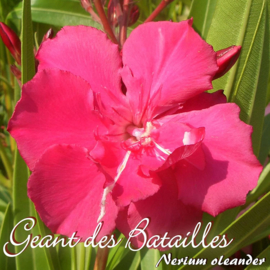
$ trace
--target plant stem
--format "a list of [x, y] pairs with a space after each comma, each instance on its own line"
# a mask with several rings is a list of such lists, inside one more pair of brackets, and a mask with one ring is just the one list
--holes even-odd
[[174, 0], [162, 0], [158, 6], [153, 12], [145, 21], [145, 23], [148, 22], [153, 21], [165, 7], [173, 1]]
[[102, 248], [99, 247], [97, 252], [94, 268], [94, 270], [105, 270], [106, 268], [107, 261], [108, 257], [109, 249], [108, 247]]
[[121, 47], [122, 47], [127, 37], [127, 27], [128, 23], [129, 9], [130, 0], [124, 0], [123, 5], [123, 19], [120, 30], [120, 43]]
[[118, 44], [118, 42], [114, 34], [107, 18], [101, 2], [101, 0], [94, 0], [94, 2], [97, 12], [102, 23], [103, 27], [105, 31], [109, 37], [114, 43]]

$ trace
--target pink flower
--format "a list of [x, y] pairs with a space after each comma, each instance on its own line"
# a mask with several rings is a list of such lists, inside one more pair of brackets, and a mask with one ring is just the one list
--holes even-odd
[[[256, 186], [261, 166], [252, 152], [251, 137], [252, 127], [239, 120], [239, 109], [237, 105], [227, 103], [222, 91], [210, 94], [204, 92], [212, 88], [212, 80], [220, 70], [217, 64], [217, 56], [210, 45], [203, 41], [192, 28], [190, 20], [179, 23], [165, 22], [147, 23], [134, 30], [124, 45], [121, 58], [117, 46], [107, 39], [104, 33], [93, 28], [81, 26], [63, 28], [54, 39], [44, 41], [38, 53], [39, 71], [33, 80], [24, 85], [21, 99], [9, 124], [8, 129], [17, 142], [21, 154], [33, 172], [28, 183], [28, 193], [45, 224], [54, 232], [70, 236], [75, 230], [84, 239], [93, 234], [99, 220], [105, 221], [99, 236], [111, 233], [116, 227], [126, 235], [143, 218], [148, 217], [152, 220], [147, 230], [149, 236], [167, 232], [171, 235], [182, 234], [192, 229], [201, 218], [204, 211], [215, 216], [227, 209], [244, 204], [247, 193]], [[133, 245], [141, 245], [140, 239], [133, 240]]]

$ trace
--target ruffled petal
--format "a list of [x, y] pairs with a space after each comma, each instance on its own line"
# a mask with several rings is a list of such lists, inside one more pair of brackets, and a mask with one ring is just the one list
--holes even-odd
[[117, 92], [121, 90], [120, 85], [121, 80], [118, 72], [122, 64], [117, 45], [111, 42], [103, 32], [94, 28], [85, 26], [67, 26], [58, 32], [55, 38], [46, 40], [41, 46], [36, 57], [39, 61], [39, 70], [51, 68], [55, 68], [68, 71], [83, 78], [90, 83], [93, 90], [99, 92], [102, 88]]
[[48, 147], [54, 144], [66, 143], [67, 144], [76, 144], [83, 147], [92, 148], [96, 142], [92, 133], [98, 128], [100, 130], [104, 129], [102, 123], [94, 113], [93, 98], [93, 94], [88, 83], [79, 77], [67, 72], [56, 70], [45, 70], [40, 72], [29, 82], [23, 86], [22, 96], [8, 125], [8, 130], [16, 140], [20, 152], [30, 169], [32, 170], [37, 160]]
[[201, 111], [197, 111], [181, 114], [183, 122], [188, 123], [194, 126], [201, 126], [205, 127], [205, 137], [202, 146], [205, 158], [205, 166], [204, 170], [194, 167], [191, 163], [184, 160], [180, 161], [176, 167], [175, 174], [178, 181], [178, 186], [179, 198], [186, 204], [192, 205], [214, 216], [227, 209], [235, 207], [244, 204], [248, 192], [256, 186], [262, 167], [253, 153], [251, 139], [252, 127], [239, 120], [239, 107], [235, 104], [220, 104]]
[[[189, 20], [178, 23], [168, 22], [153, 22], [141, 25], [134, 30], [124, 45], [123, 50], [123, 60], [124, 68], [122, 75], [124, 82], [127, 86], [127, 96], [130, 101], [134, 115], [140, 114], [140, 118], [150, 118], [160, 113], [169, 106], [174, 106], [200, 93], [212, 88], [212, 79], [218, 69], [216, 58], [216, 54], [210, 46], [195, 32], [191, 26], [193, 20]], [[148, 107], [145, 113], [146, 105]], [[142, 106], [139, 101], [143, 102]]]
[[[97, 166], [91, 160], [87, 149], [72, 145], [56, 145], [49, 148], [42, 156], [36, 165], [28, 183], [28, 195], [33, 202], [41, 218], [45, 224], [52, 232], [65, 235], [70, 236], [77, 231], [77, 235], [84, 240], [92, 235], [96, 228], [101, 206], [101, 202], [103, 191], [103, 187], [105, 180], [105, 176], [99, 171]], [[105, 235], [110, 234], [115, 227], [115, 221], [118, 210], [110, 194], [108, 194], [106, 204], [106, 213], [102, 220], [103, 225], [97, 239]]]
[[39, 61], [39, 70], [50, 68], [55, 68], [71, 72], [72, 73], [83, 78], [90, 84], [93, 91], [101, 96], [102, 104], [108, 107], [107, 108], [111, 114], [110, 106], [119, 107], [119, 104], [126, 104], [126, 98], [121, 89], [121, 77], [119, 72], [122, 67], [122, 62], [117, 45], [111, 42], [107, 37], [105, 33], [92, 27], [82, 26], [66, 26], [60, 31], [58, 33], [55, 38], [46, 40], [41, 46], [36, 57]]
[[[197, 223], [202, 219], [202, 211], [198, 210], [193, 207], [184, 205], [178, 198], [177, 189], [177, 183], [171, 170], [167, 169], [159, 173], [159, 176], [162, 180], [162, 185], [159, 191], [154, 195], [146, 199], [130, 204], [130, 206], [119, 212], [116, 222], [118, 228], [129, 239], [129, 232], [135, 228], [143, 218], [149, 218], [150, 222], [146, 230], [148, 240], [155, 235], [160, 235], [161, 237], [168, 231], [168, 237], [172, 237], [177, 235], [181, 235], [185, 237], [185, 235], [188, 231], [192, 231]], [[141, 234], [140, 236], [131, 238], [131, 242], [135, 247], [139, 247], [144, 243], [144, 239]], [[165, 249], [159, 246], [158, 249]], [[145, 227], [143, 223], [141, 227]]]

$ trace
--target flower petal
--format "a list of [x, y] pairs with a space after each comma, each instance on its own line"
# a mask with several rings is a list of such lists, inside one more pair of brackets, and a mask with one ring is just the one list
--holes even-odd
[[182, 113], [191, 111], [195, 110], [199, 110], [206, 109], [212, 106], [219, 104], [226, 103], [227, 101], [226, 97], [223, 93], [223, 90], [220, 90], [213, 93], [207, 93], [205, 92], [198, 95], [188, 100], [183, 104], [181, 109], [180, 109], [175, 113]]
[[[153, 132], [152, 137], [155, 147], [150, 150], [146, 151], [141, 156], [141, 160], [142, 166], [152, 171], [164, 169], [169, 167], [173, 165], [180, 160], [187, 158], [193, 154], [198, 148], [203, 140], [205, 131], [203, 127], [194, 128], [181, 122], [178, 115], [167, 116], [156, 121], [160, 126]], [[148, 172], [144, 170], [146, 173]]]
[[227, 209], [235, 207], [244, 204], [248, 192], [256, 186], [262, 167], [253, 153], [251, 142], [252, 127], [239, 120], [239, 106], [233, 104], [222, 104], [214, 106], [204, 110], [191, 112], [182, 114], [182, 121], [190, 124], [194, 126], [205, 126], [205, 137], [202, 146], [205, 158], [205, 169], [201, 170], [191, 165], [191, 162], [181, 161], [177, 164], [175, 174], [178, 181], [178, 186], [179, 198], [186, 204], [192, 205], [214, 216]]
[[22, 96], [8, 125], [8, 130], [18, 143], [18, 148], [22, 156], [31, 170], [32, 170], [37, 160], [48, 147], [54, 144], [64, 143], [69, 144], [77, 144], [84, 147], [91, 148], [96, 144], [93, 133], [97, 128], [102, 129], [102, 123], [93, 112], [93, 94], [88, 83], [82, 79], [68, 72], [53, 70], [45, 70], [40, 72], [29, 82], [23, 86]]
[[119, 72], [122, 66], [121, 58], [119, 53], [118, 46], [110, 41], [104, 32], [91, 27], [83, 26], [66, 26], [60, 31], [58, 33], [55, 38], [47, 40], [43, 42], [36, 57], [39, 61], [39, 69], [56, 68], [63, 70], [69, 71], [74, 74], [79, 76], [89, 82], [93, 91], [102, 94], [102, 99], [106, 104], [105, 100], [109, 95], [113, 96], [117, 100], [123, 100], [124, 96], [121, 91], [121, 79]]
[[[73, 145], [56, 145], [49, 148], [42, 156], [36, 165], [28, 183], [28, 195], [34, 203], [39, 214], [45, 225], [55, 233], [71, 236], [73, 232], [77, 231], [77, 236], [82, 237], [84, 240], [92, 235], [97, 225], [97, 220], [100, 213], [103, 188], [105, 177], [98, 169], [98, 168], [91, 160], [87, 149]], [[118, 210], [109, 193], [106, 203], [106, 214], [102, 220], [104, 223], [101, 231], [98, 236], [98, 239], [104, 235], [110, 234], [115, 227], [115, 221]]]
[[[160, 181], [156, 174], [152, 174], [147, 176], [142, 173], [140, 168], [141, 164], [141, 160], [136, 158], [134, 154], [130, 153], [122, 148], [121, 145], [114, 142], [103, 142], [99, 141], [95, 147], [90, 153], [90, 154], [93, 159], [101, 164], [103, 170], [107, 173], [113, 178], [116, 183], [112, 191], [113, 197], [116, 202], [118, 206], [124, 206], [128, 205], [132, 201], [136, 201], [144, 199], [152, 195], [157, 192], [160, 186]], [[111, 185], [113, 181], [111, 181], [108, 178], [107, 185]]]
[[[162, 107], [170, 105], [176, 105], [196, 95], [212, 88], [212, 79], [218, 69], [216, 58], [216, 54], [210, 46], [191, 28], [192, 20], [189, 20], [178, 23], [168, 22], [153, 22], [144, 24], [136, 28], [131, 34], [124, 45], [123, 50], [123, 63], [125, 68], [122, 74], [125, 84], [128, 84], [127, 89], [127, 96], [132, 103], [131, 106], [136, 106], [133, 111], [141, 114], [141, 117], [149, 117], [154, 115], [153, 108], [157, 109], [154, 111], [161, 113]], [[139, 106], [139, 102], [133, 102], [139, 98], [143, 101], [143, 110]], [[148, 111], [148, 115], [143, 112], [146, 106], [149, 106]], [[131, 87], [132, 84], [137, 87]]]
[[[156, 234], [162, 236], [168, 231], [168, 237], [172, 237], [178, 235], [183, 235], [194, 229], [195, 225], [202, 219], [202, 212], [190, 206], [186, 206], [178, 199], [177, 188], [177, 183], [170, 168], [159, 173], [159, 176], [162, 180], [162, 185], [158, 192], [149, 198], [130, 204], [129, 208], [119, 212], [118, 217], [116, 221], [117, 227], [128, 239], [129, 232], [134, 229], [141, 220], [145, 218], [150, 218], [150, 222], [146, 230], [147, 231], [148, 239]], [[144, 240], [140, 237], [130, 239], [131, 243], [136, 247], [140, 247]]]

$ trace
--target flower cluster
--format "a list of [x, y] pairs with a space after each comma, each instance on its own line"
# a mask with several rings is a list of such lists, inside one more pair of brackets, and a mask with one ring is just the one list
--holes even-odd
[[[32, 80], [23, 86], [21, 98], [7, 129], [16, 140], [21, 154], [32, 172], [28, 184], [28, 194], [45, 224], [54, 232], [70, 236], [75, 231], [84, 239], [92, 234], [99, 221], [104, 221], [100, 236], [111, 233], [116, 227], [127, 236], [143, 217], [151, 218], [147, 230], [148, 236], [169, 232], [169, 236], [186, 233], [200, 221], [204, 211], [214, 216], [227, 209], [244, 204], [247, 193], [256, 186], [261, 167], [252, 150], [251, 139], [252, 127], [240, 121], [238, 105], [227, 102], [221, 90], [211, 94], [204, 92], [212, 88], [212, 80], [227, 71], [232, 58], [225, 56], [226, 67], [220, 65], [220, 58], [230, 50], [218, 54], [192, 29], [192, 19], [179, 23], [165, 22], [147, 23], [135, 29], [125, 43], [121, 52], [101, 31], [85, 26], [65, 27], [52, 39], [44, 41], [36, 56], [39, 62], [38, 72]], [[132, 239], [135, 246], [141, 246], [140, 238]]]

